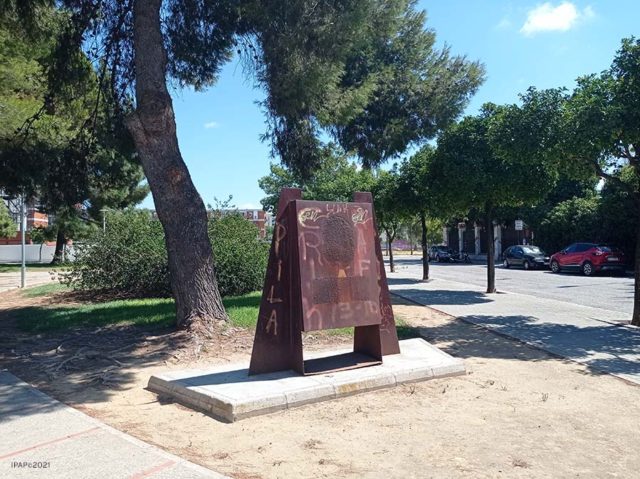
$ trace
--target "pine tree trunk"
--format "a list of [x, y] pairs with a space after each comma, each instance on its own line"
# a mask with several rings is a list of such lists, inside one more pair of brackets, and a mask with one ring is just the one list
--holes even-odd
[[[634, 269], [634, 307], [632, 316], [631, 325], [640, 326], [640, 218], [638, 218], [638, 222], [636, 236], [635, 262]], [[640, 205], [640, 197], [637, 197], [636, 205]], [[640, 213], [640, 209], [638, 206], [637, 209]]]
[[129, 119], [127, 125], [131, 133], [152, 193], [158, 217], [164, 228], [172, 290], [176, 303], [177, 326], [199, 332], [210, 332], [215, 321], [227, 319], [218, 288], [213, 261], [212, 250], [207, 231], [207, 213], [203, 202], [193, 183], [179, 150], [172, 101], [166, 86], [166, 68], [167, 60], [160, 24], [160, 8], [163, 0], [136, 0], [134, 8], [134, 47], [136, 78], [136, 109]]
[[423, 212], [420, 213], [421, 227], [421, 239], [422, 255], [423, 275], [422, 280], [425, 281], [429, 279], [429, 261], [428, 254], [427, 233], [427, 229], [426, 214]]
[[485, 210], [485, 225], [487, 236], [487, 293], [496, 293], [495, 280], [495, 241], [491, 205], [487, 204]]
[[52, 265], [59, 264], [63, 261], [63, 253], [64, 247], [66, 240], [63, 229], [60, 226], [57, 231], [56, 244], [53, 258], [51, 262]]

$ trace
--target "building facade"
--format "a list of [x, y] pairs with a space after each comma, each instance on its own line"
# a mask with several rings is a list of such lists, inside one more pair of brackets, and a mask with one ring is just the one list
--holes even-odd
[[[487, 241], [484, 225], [474, 222], [467, 221], [465, 222], [460, 222], [454, 227], [443, 227], [443, 243], [452, 249], [459, 251], [464, 251], [469, 254], [482, 255], [486, 255], [487, 251]], [[535, 239], [534, 232], [525, 225], [522, 230], [516, 230], [515, 223], [512, 221], [506, 224], [494, 222], [494, 243], [495, 259], [500, 260], [503, 251], [510, 246], [527, 243], [532, 245]]]
[[[30, 230], [35, 227], [46, 227], [50, 224], [51, 218], [47, 214], [40, 211], [39, 206], [36, 201], [29, 201], [26, 206], [26, 240], [28, 244], [32, 244], [29, 234]], [[16, 224], [16, 235], [12, 237], [0, 238], [0, 245], [16, 245], [21, 243], [21, 224], [20, 219], [21, 211], [21, 199], [16, 199], [3, 197], [2, 199], [7, 207], [11, 216]]]

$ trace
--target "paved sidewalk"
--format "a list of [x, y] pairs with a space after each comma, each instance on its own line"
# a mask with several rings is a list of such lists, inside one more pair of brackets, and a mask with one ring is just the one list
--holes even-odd
[[4, 478], [91, 479], [152, 478], [156, 479], [219, 478], [225, 477], [214, 472], [167, 453], [156, 447], [135, 439], [49, 397], [5, 371], [0, 371], [0, 460], [0, 477]]
[[429, 306], [467, 321], [541, 348], [547, 351], [583, 364], [596, 371], [609, 373], [640, 385], [640, 328], [627, 325], [630, 316], [626, 313], [590, 307], [517, 293], [502, 293], [486, 295], [483, 289], [475, 285], [439, 279], [435, 279], [425, 283], [419, 281], [415, 274], [401, 271], [389, 279], [390, 291], [418, 303]]
[[[47, 271], [30, 270], [27, 267], [26, 282], [27, 287], [45, 284], [54, 281], [58, 274], [52, 274]], [[11, 272], [9, 273], [0, 273], [0, 293], [16, 288], [20, 287], [21, 276], [21, 272]]]

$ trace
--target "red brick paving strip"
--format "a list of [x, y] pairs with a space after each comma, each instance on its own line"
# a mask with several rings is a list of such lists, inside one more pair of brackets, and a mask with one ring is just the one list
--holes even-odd
[[0, 460], [15, 456], [19, 454], [33, 450], [48, 445], [57, 443], [83, 435], [84, 435], [102, 428], [97, 426], [86, 430], [59, 438], [48, 441], [38, 444], [0, 456]]
[[155, 473], [165, 469], [177, 463], [175, 461], [169, 460], [159, 465], [149, 469], [142, 471], [131, 476], [129, 479], [141, 479], [149, 476]]

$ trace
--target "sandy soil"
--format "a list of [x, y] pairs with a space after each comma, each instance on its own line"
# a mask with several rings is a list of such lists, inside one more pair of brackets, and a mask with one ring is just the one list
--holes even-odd
[[[180, 356], [180, 345], [173, 332], [139, 337], [135, 346], [120, 351], [89, 355], [95, 362], [90, 373], [87, 366], [63, 368], [40, 362], [51, 356], [51, 347], [59, 351], [53, 355], [69, 358], [78, 351], [71, 340], [60, 348], [52, 345], [65, 338], [50, 338], [48, 345], [34, 352], [33, 343], [21, 342], [12, 352], [0, 356], [0, 362], [18, 375], [56, 397], [121, 430], [185, 458], [238, 479], [337, 477], [361, 478], [490, 477], [637, 477], [640, 470], [640, 388], [606, 375], [595, 375], [576, 363], [567, 362], [424, 307], [396, 303], [393, 311], [414, 326], [431, 342], [451, 354], [465, 359], [468, 375], [401, 386], [226, 424], [176, 404], [166, 402], [143, 388], [154, 371], [249, 359], [252, 332], [233, 331], [214, 348], [206, 348], [197, 359]], [[308, 348], [321, 348], [345, 341], [337, 337], [308, 338]], [[107, 381], [87, 378], [114, 365], [108, 357], [122, 363]], [[105, 344], [115, 344], [123, 333], [105, 330], [96, 333]], [[10, 314], [0, 315], [0, 334], [9, 330]], [[0, 308], [9, 303], [15, 308], [19, 301], [0, 295]]]

